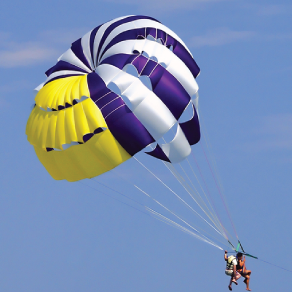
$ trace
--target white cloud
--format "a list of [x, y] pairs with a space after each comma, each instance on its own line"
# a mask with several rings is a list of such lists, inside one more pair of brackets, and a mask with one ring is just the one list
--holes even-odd
[[12, 67], [16, 67], [32, 65], [49, 59], [56, 55], [56, 50], [52, 48], [45, 48], [42, 44], [36, 43], [21, 43], [19, 44], [10, 45], [8, 49], [0, 50], [0, 67], [6, 67], [4, 68]]
[[48, 30], [43, 32], [39, 35], [39, 39], [44, 43], [58, 45], [65, 45], [67, 50], [73, 41], [74, 42], [85, 34], [92, 29], [92, 27], [86, 28], [87, 27], [83, 27], [81, 28], [69, 30], [62, 29], [58, 30]]
[[239, 31], [231, 30], [225, 27], [221, 27], [223, 28], [218, 28], [211, 31], [208, 31], [205, 35], [193, 37], [190, 41], [190, 47], [216, 46], [224, 45], [227, 44], [238, 41], [242, 41], [251, 39], [257, 35], [254, 31]]
[[48, 60], [52, 60], [57, 61], [57, 59], [63, 52], [69, 48], [71, 43], [79, 38], [89, 30], [77, 29], [69, 31], [68, 30], [48, 31], [43, 32], [38, 36], [36, 36], [36, 41], [18, 42], [12, 41], [13, 38], [8, 33], [4, 32], [0, 32], [0, 37], [1, 41], [0, 48], [0, 67], [5, 68], [28, 66], [34, 65]]
[[280, 114], [278, 115], [273, 115], [262, 118], [259, 123], [252, 132], [252, 142], [247, 143], [246, 147], [250, 150], [256, 151], [269, 150], [292, 150], [292, 114]]

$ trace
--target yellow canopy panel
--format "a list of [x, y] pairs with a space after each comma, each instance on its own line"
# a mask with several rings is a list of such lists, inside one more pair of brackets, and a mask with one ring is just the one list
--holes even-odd
[[58, 106], [63, 106], [67, 103], [71, 105], [73, 104], [73, 100], [77, 100], [84, 96], [90, 97], [90, 95], [87, 83], [87, 74], [82, 76], [71, 76], [54, 80], [46, 84], [37, 94], [35, 98], [35, 103], [40, 107], [46, 110], [47, 108], [52, 109], [58, 109]]
[[[86, 178], [90, 178], [101, 174], [119, 165], [131, 157], [128, 153], [118, 142], [114, 137], [108, 127], [100, 110], [92, 100], [88, 98], [62, 110], [52, 111], [47, 111], [42, 109], [53, 108], [58, 109], [58, 106], [67, 102], [72, 104], [74, 99], [81, 96], [89, 96], [87, 85], [85, 86], [83, 80], [86, 82], [86, 76], [76, 76], [62, 79], [53, 81], [42, 88], [36, 98], [36, 105], [31, 113], [27, 123], [26, 132], [28, 140], [34, 147], [37, 155], [41, 162], [52, 176], [54, 179], [65, 179], [69, 181], [75, 181]], [[71, 93], [66, 96], [66, 90]], [[90, 140], [85, 139], [89, 135]], [[53, 86], [48, 86], [52, 83]]]
[[89, 98], [71, 107], [58, 111], [44, 111], [37, 106], [33, 109], [27, 122], [26, 133], [28, 137], [28, 141], [33, 145], [43, 149], [52, 148], [63, 149], [62, 145], [71, 143], [72, 142], [84, 142], [83, 137], [87, 134], [92, 133], [99, 128], [107, 128], [107, 125], [99, 109], [92, 100]]
[[53, 178], [57, 180], [65, 179], [69, 181], [75, 181], [87, 178], [91, 178], [99, 175], [112, 169], [132, 157], [120, 146], [109, 130], [106, 130], [93, 136], [90, 140], [83, 144], [71, 146], [70, 148], [62, 151], [47, 151], [38, 147], [34, 147], [38, 158]]

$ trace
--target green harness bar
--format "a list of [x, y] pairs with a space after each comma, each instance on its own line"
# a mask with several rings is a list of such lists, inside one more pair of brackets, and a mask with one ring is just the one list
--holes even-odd
[[237, 254], [239, 252], [239, 248], [241, 248], [242, 252], [243, 255], [256, 259], [258, 259], [258, 257], [252, 255], [245, 252], [239, 240], [238, 239], [238, 243], [236, 249], [234, 247], [230, 241], [228, 241], [231, 245]]
[[258, 257], [251, 255], [247, 253], [242, 253], [245, 255], [249, 257], [251, 257], [257, 259], [258, 259]]
[[240, 246], [241, 246], [240, 242], [238, 242], [236, 250], [237, 253], [238, 251]]

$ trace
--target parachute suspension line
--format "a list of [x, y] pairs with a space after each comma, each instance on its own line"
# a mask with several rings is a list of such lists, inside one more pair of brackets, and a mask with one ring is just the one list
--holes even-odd
[[[81, 181], [77, 181], [80, 183], [84, 185], [89, 188], [90, 188], [107, 197], [109, 197], [116, 201], [117, 201], [125, 205], [134, 209], [135, 210], [148, 216], [155, 215], [154, 219], [155, 218], [173, 227], [177, 228], [186, 233], [201, 240], [222, 250], [222, 248], [217, 245], [213, 242], [203, 235], [206, 239], [203, 238], [184, 227], [166, 217], [159, 213], [142, 204], [123, 194], [103, 184], [96, 180], [93, 180], [96, 182], [108, 188], [117, 193], [141, 206], [147, 210], [147, 212], [145, 212], [137, 208], [118, 199], [108, 194], [107, 194], [92, 186], [88, 185]], [[224, 244], [226, 243], [222, 242], [220, 243]], [[195, 230], [197, 229], [193, 228], [191, 228]], [[199, 230], [198, 233], [200, 233]]]
[[[195, 201], [197, 204], [203, 211], [219, 230], [221, 230], [221, 233], [217, 231], [219, 233], [230, 243], [230, 241], [227, 234], [228, 234], [232, 237], [230, 234], [223, 225], [221, 221], [217, 211], [216, 210], [216, 215], [208, 210], [214, 219], [214, 215], [217, 217], [215, 221], [219, 221], [218, 227], [215, 223], [202, 208], [189, 192], [186, 190]], [[203, 149], [205, 158], [207, 161], [218, 190], [222, 201], [224, 205], [228, 215], [231, 223], [235, 232], [236, 238], [238, 239], [237, 233], [236, 231], [232, 220], [228, 209], [225, 201], [219, 188], [211, 166], [207, 156], [202, 146], [202, 143], [200, 143], [202, 148]], [[206, 183], [199, 166], [194, 156], [193, 151], [192, 154], [195, 160], [197, 166], [200, 172], [200, 174], [208, 191], [210, 197], [212, 200], [209, 190]], [[198, 196], [204, 203], [204, 205], [206, 205], [204, 201], [198, 192], [195, 188], [195, 192], [196, 190], [198, 194]], [[188, 160], [188, 162], [194, 175], [198, 182], [199, 182], [189, 162]], [[183, 182], [178, 179], [178, 177], [182, 177], [180, 175], [177, 177], [172, 173], [183, 186]], [[200, 183], [201, 190], [202, 188], [204, 195], [205, 193]], [[168, 168], [171, 171], [166, 163], [164, 161], [164, 163]], [[165, 139], [163, 137], [164, 142], [166, 143]], [[185, 173], [185, 171], [181, 165], [181, 167], [184, 171]], [[207, 199], [208, 203], [210, 204], [209, 200]], [[213, 201], [212, 199], [213, 207], [214, 205]], [[190, 180], [188, 176], [186, 177]], [[205, 143], [207, 144], [206, 141], [205, 139]], [[186, 189], [184, 185], [183, 187]]]
[[[188, 189], [187, 191], [187, 186], [185, 186], [185, 184], [179, 179], [179, 175], [176, 175], [174, 171], [176, 171], [177, 170], [172, 171], [169, 166], [165, 163], [164, 163], [165, 165], [169, 170], [176, 178], [178, 181], [186, 191], [196, 203], [205, 214], [218, 229], [218, 226], [216, 224], [209, 215], [201, 206], [194, 197], [189, 191]], [[212, 225], [212, 227], [215, 231], [221, 235], [223, 234]], [[202, 216], [201, 218], [203, 218]], [[207, 222], [206, 220], [205, 222]]]
[[[187, 161], [189, 166], [192, 171], [193, 174], [196, 179], [196, 180], [198, 183], [206, 199], [214, 212], [215, 212], [214, 209], [214, 204], [210, 195], [209, 190], [205, 182], [205, 180], [204, 182], [212, 202], [212, 205], [210, 202], [200, 182], [190, 163], [188, 158], [186, 158]], [[204, 181], [204, 178], [202, 177], [202, 173], [201, 176]], [[201, 173], [201, 171], [199, 172]]]
[[[208, 191], [210, 197], [212, 198], [212, 195], [211, 197], [210, 192], [203, 175], [200, 167], [193, 153], [192, 154], [193, 158], [195, 161], [197, 167], [203, 180], [206, 187]], [[227, 241], [231, 244], [230, 239], [228, 238], [231, 237], [233, 239], [234, 239], [232, 235], [227, 231], [223, 224], [221, 224], [222, 228], [224, 229], [224, 233], [226, 236]], [[218, 215], [216, 211], [217, 216], [220, 218], [219, 215], [219, 213]], [[206, 161], [207, 159], [205, 155]], [[221, 199], [222, 201], [222, 196]], [[227, 236], [229, 235], [229, 237]], [[224, 200], [223, 201], [224, 203]]]
[[[212, 217], [214, 221], [212, 221], [216, 227], [220, 230], [222, 235], [225, 237], [224, 230], [222, 229], [221, 222], [219, 221], [217, 216], [216, 216], [214, 211], [203, 189], [203, 194], [204, 194], [210, 207], [211, 207], [212, 211], [209, 208], [206, 203], [203, 199], [199, 192], [195, 187], [185, 170], [181, 164], [180, 162], [179, 164], [185, 175], [191, 184], [195, 192], [196, 193], [197, 193], [199, 198], [206, 207], [209, 213]], [[195, 176], [196, 178], [196, 175]]]
[[[215, 239], [224, 245], [226, 246], [230, 246], [225, 243], [227, 242], [224, 242], [221, 240], [217, 238]], [[225, 236], [224, 235], [224, 230], [222, 230], [222, 233], [218, 232], [221, 236], [222, 236], [227, 240]], [[208, 236], [215, 238], [215, 237], [211, 235], [211, 234], [204, 230], [205, 233], [209, 235]], [[215, 215], [210, 212], [212, 216], [213, 215], [218, 221], [218, 217], [217, 219]], [[220, 228], [220, 224], [219, 226], [215, 225], [219, 230], [221, 230]], [[168, 166], [172, 166], [172, 167], [174, 170], [175, 171], [177, 170], [171, 165]], [[166, 167], [168, 164], [165, 163]], [[176, 175], [180, 176], [183, 179], [179, 174]], [[174, 172], [173, 175], [175, 175]]]
[[146, 169], [151, 174], [159, 181], [170, 191], [181, 201], [191, 210], [203, 220], [211, 227], [217, 232], [220, 234], [221, 234], [217, 229], [204, 218], [197, 212], [186, 202], [178, 195], [169, 187], [159, 178], [151, 171], [141, 162], [135, 157], [133, 157], [136, 161]]
[[[148, 216], [149, 216], [149, 213], [147, 213], [135, 207], [120, 200], [110, 195], [106, 194], [102, 192], [98, 189], [89, 185], [88, 185], [81, 181], [77, 181], [80, 183], [90, 188], [107, 197], [113, 198], [112, 199], [117, 201], [140, 212]], [[124, 195], [123, 196], [127, 198], [144, 207], [145, 207], [145, 206], [138, 202]]]
[[[222, 236], [225, 237], [224, 232], [224, 230], [222, 230], [222, 225], [220, 222], [218, 225], [218, 219], [209, 209], [205, 202], [202, 198], [200, 194], [193, 184], [186, 172], [180, 163], [179, 164], [185, 175], [190, 182], [193, 187], [193, 189], [187, 184], [189, 183], [184, 182], [185, 180], [179, 173], [173, 165], [165, 162], [163, 162], [164, 164], [186, 191], [199, 207], [211, 221], [217, 229], [213, 228]], [[196, 195], [197, 199], [201, 201], [201, 203], [206, 207], [206, 211], [194, 197], [193, 195]], [[166, 143], [165, 139], [163, 138], [164, 142]]]
[[[217, 228], [218, 228], [217, 224], [213, 221], [214, 220], [216, 221], [212, 213], [209, 209], [205, 202], [200, 195], [200, 194], [193, 184], [186, 172], [180, 163], [179, 164], [181, 169], [183, 170], [184, 174], [187, 178], [192, 186], [192, 187], [186, 182], [182, 181], [185, 179], [181, 176], [180, 176], [176, 169], [173, 165], [169, 165], [166, 163], [164, 163], [165, 165], [180, 182], [183, 186], [184, 188], [188, 188], [190, 192], [192, 192], [193, 194], [197, 194], [197, 197], [206, 208], [206, 209], [210, 214], [213, 218], [213, 220], [209, 217], [209, 218], [214, 224]], [[193, 200], [197, 203], [200, 208], [204, 211], [203, 207], [201, 207], [192, 194], [189, 193], [189, 194]], [[170, 169], [171, 167], [172, 169], [172, 170]], [[207, 213], [206, 215], [208, 216]]]
[[[159, 205], [177, 218], [185, 224], [195, 231], [201, 235], [197, 235], [196, 233], [196, 237], [204, 241], [213, 242], [211, 243], [215, 244], [214, 242], [209, 239], [209, 238], [204, 235], [199, 231], [187, 222], [172, 211], [166, 207], [158, 201], [150, 196], [149, 194], [138, 187], [139, 186], [134, 185], [136, 188], [150, 198]], [[152, 214], [154, 212], [157, 214], [159, 214], [159, 213], [147, 207], [145, 208], [149, 211], [150, 209]], [[171, 221], [170, 219], [160, 214], [160, 215]], [[211, 236], [210, 234], [206, 232], [207, 234]], [[225, 244], [222, 242], [221, 242], [221, 243]], [[204, 236], [204, 240], [203, 238]]]
[[[162, 207], [173, 215], [184, 223], [192, 229], [201, 234], [203, 238], [204, 237], [205, 237], [204, 235], [199, 232], [199, 231], [184, 220], [177, 215], [172, 211], [166, 207], [161, 203], [155, 199], [151, 197], [148, 193], [144, 191], [140, 188], [134, 184], [131, 183], [135, 188], [144, 194], [151, 199], [156, 203]], [[136, 201], [129, 197], [114, 189], [102, 183], [95, 179], [94, 179], [96, 182], [105, 187], [127, 198], [143, 207], [148, 210], [150, 208]], [[124, 180], [129, 182], [129, 181], [123, 178]], [[205, 238], [208, 240], [209, 240], [207, 237]], [[119, 176], [121, 177], [120, 174]]]
[[239, 243], [241, 248], [244, 253], [245, 251], [242, 246], [241, 242], [238, 240], [238, 244]]
[[[206, 182], [203, 175], [200, 167], [193, 152], [192, 151], [192, 156], [194, 160], [201, 177], [207, 190], [207, 192], [212, 201], [213, 205], [215, 209], [216, 210], [215, 205], [212, 199], [212, 197], [210, 193], [210, 191]], [[215, 211], [218, 218], [219, 218], [220, 224], [222, 228], [224, 231], [223, 233], [225, 234], [226, 238], [227, 241], [230, 242], [227, 234], [229, 234], [230, 235], [221, 222], [220, 217], [217, 211], [216, 211]]]
[[185, 182], [184, 183], [184, 178], [180, 176], [180, 175], [177, 171], [173, 165], [168, 165], [165, 161], [164, 164], [173, 175], [179, 182], [187, 192], [190, 196], [196, 203], [200, 208], [208, 217], [214, 224], [216, 227], [216, 224], [210, 217], [199, 203], [190, 192], [195, 193], [193, 194], [198, 194], [197, 196], [202, 202], [205, 205], [207, 210], [211, 213], [205, 203], [199, 195], [199, 194], [195, 187], [193, 191], [190, 186]]
[[[215, 213], [214, 209], [209, 200], [197, 177], [194, 171], [193, 170], [192, 166], [191, 166], [189, 161], [187, 157], [186, 160], [187, 161], [190, 168], [192, 172], [192, 173], [196, 179], [206, 199], [208, 204], [213, 212], [209, 211], [212, 215], [214, 219], [219, 221], [217, 217], [212, 213]], [[189, 181], [193, 187], [193, 188], [199, 195], [199, 192], [195, 187], [192, 181], [189, 177], [184, 169], [180, 163], [179, 164]], [[202, 200], [206, 206], [206, 204], [205, 201], [202, 198]]]
[[[201, 114], [202, 128], [205, 130], [201, 131], [202, 133], [203, 139], [206, 145], [208, 151], [210, 155], [215, 173], [215, 176], [211, 166], [208, 158], [206, 154], [203, 146], [202, 143], [200, 143], [206, 159], [214, 180], [217, 188], [219, 192], [221, 200], [223, 204], [228, 216], [235, 234], [238, 241], [238, 236], [232, 219], [227, 205], [225, 197], [222, 192], [221, 189], [223, 190], [223, 186], [220, 179], [216, 166], [216, 161], [214, 158], [210, 149], [211, 145], [208, 138], [208, 134], [205, 125], [204, 119], [202, 115]], [[218, 185], [219, 182], [220, 188]]]
[[[158, 201], [152, 197], [146, 192], [144, 191], [136, 185], [134, 184], [130, 181], [122, 176], [114, 169], [113, 168], [113, 172], [115, 172], [117, 176], [118, 176], [131, 185], [132, 185], [138, 190], [144, 194], [156, 203], [169, 212], [180, 220], [192, 229], [201, 235], [202, 236], [196, 235], [196, 237], [203, 240], [204, 241], [206, 240], [211, 242], [214, 243], [207, 237], [199, 231], [197, 229], [203, 230], [201, 228], [197, 227], [195, 228], [176, 214], [172, 211], [170, 210]], [[153, 212], [155, 212], [155, 214], [159, 214], [159, 213], [153, 210], [148, 207], [141, 204], [140, 205], [142, 206], [148, 211], [154, 214]], [[215, 239], [224, 245], [226, 245], [227, 244], [217, 238]], [[118, 193], [121, 193], [105, 185], [104, 186]], [[205, 231], [203, 231], [211, 237], [215, 237], [209, 233]], [[173, 221], [161, 214], [160, 215], [170, 221]], [[202, 238], [200, 237], [204, 237], [204, 239]], [[132, 201], [136, 202], [135, 200]], [[157, 217], [154, 218], [158, 219]], [[164, 221], [163, 221], [163, 222], [167, 223]]]
[[221, 199], [226, 211], [233, 228], [234, 231], [237, 239], [238, 239], [238, 236], [236, 231], [235, 226], [231, 217], [230, 213], [228, 209], [225, 201], [222, 195], [221, 191], [219, 187], [215, 176], [209, 161], [204, 149], [201, 144], [201, 147], [203, 151], [205, 157], [208, 163], [209, 168], [211, 172], [217, 188], [220, 195]]
[[[224, 197], [224, 190], [223, 185], [220, 178], [217, 166], [216, 160], [212, 151], [212, 146], [209, 138], [208, 133], [205, 126], [204, 120], [202, 117], [202, 122], [204, 130], [202, 132], [203, 139], [206, 145], [206, 147], [209, 153], [209, 155], [211, 159], [213, 168], [214, 168], [215, 174], [218, 182], [222, 191]], [[227, 199], [225, 198], [224, 198], [225, 200]]]
[[[200, 233], [200, 232], [184, 220], [162, 204], [158, 201], [150, 196], [147, 192], [143, 191], [142, 189], [135, 185], [134, 185], [136, 188], [150, 198], [159, 205], [169, 212], [184, 223], [192, 229], [199, 233]], [[204, 235], [201, 236], [205, 237]]]
[[233, 244], [228, 240], [228, 242], [232, 247], [233, 250], [236, 250]]
[[[209, 194], [209, 198], [208, 197], [199, 180], [188, 158], [186, 158], [186, 159], [191, 170], [203, 193], [213, 212], [212, 214], [217, 221], [221, 231], [226, 240], [228, 240], [228, 238], [225, 230], [221, 221], [218, 213], [216, 209], [208, 188], [203, 177], [202, 176], [200, 168], [198, 168], [200, 172], [202, 178], [204, 182], [207, 189], [207, 193]], [[197, 161], [195, 159], [195, 161], [197, 165]], [[211, 200], [211, 202], [209, 201]], [[210, 200], [209, 199], [210, 198]]]
[[211, 241], [203, 239], [196, 234], [192, 232], [186, 228], [160, 214], [149, 208], [147, 208], [149, 212], [150, 212], [154, 215], [158, 217], [158, 219], [159, 219], [167, 224], [171, 225], [181, 230], [186, 233], [199, 239], [221, 250], [223, 250], [222, 248]]
[[[147, 212], [143, 212], [143, 211], [137, 208], [118, 199], [108, 194], [106, 194], [102, 192], [98, 189], [89, 185], [88, 185], [83, 182], [80, 181], [78, 182], [90, 188], [107, 197], [109, 197], [115, 200], [144, 214], [148, 216], [152, 215], [151, 214], [156, 216], [155, 218], [168, 224], [174, 227], [179, 229], [184, 232], [201, 240], [222, 250], [222, 248], [204, 236], [202, 237], [196, 234], [190, 230], [182, 226], [168, 218], [144, 205], [123, 194], [101, 183], [95, 179], [94, 180], [94, 181], [108, 188], [117, 193], [141, 206], [147, 210]], [[190, 225], [189, 225], [192, 229], [197, 230]], [[200, 233], [199, 231], [196, 232]], [[160, 219], [163, 218], [163, 220]]]
[[131, 198], [116, 190], [112, 188], [111, 187], [104, 184], [100, 182], [95, 178], [93, 178], [93, 180], [104, 187], [105, 187], [118, 194], [119, 194], [124, 197], [138, 204], [144, 208], [146, 208], [146, 206]]

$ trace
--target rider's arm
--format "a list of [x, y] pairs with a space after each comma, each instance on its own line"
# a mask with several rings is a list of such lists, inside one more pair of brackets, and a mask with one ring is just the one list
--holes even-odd
[[233, 268], [233, 275], [235, 278], [236, 274], [236, 265], [234, 263]]
[[224, 258], [225, 261], [229, 260], [228, 259], [227, 255], [227, 251], [225, 251]]
[[245, 258], [244, 256], [244, 260], [238, 260], [238, 261], [240, 268], [243, 268], [245, 263]]

